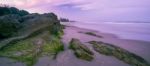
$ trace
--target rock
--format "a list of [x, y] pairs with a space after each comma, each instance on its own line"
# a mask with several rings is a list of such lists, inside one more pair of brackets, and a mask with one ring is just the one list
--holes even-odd
[[[103, 37], [92, 32], [85, 32], [85, 34], [93, 36], [100, 38], [104, 38]], [[81, 33], [82, 33], [82, 32], [81, 31]]]
[[76, 56], [77, 57], [84, 60], [90, 61], [94, 59], [93, 55], [95, 54], [87, 47], [87, 46], [82, 44], [78, 39], [73, 38], [70, 43], [70, 49], [74, 50], [74, 52]]
[[78, 49], [80, 50], [76, 49], [75, 51], [75, 55], [79, 58], [84, 60], [91, 61], [93, 60], [93, 56], [92, 55], [88, 53], [83, 50]]
[[36, 18], [34, 17], [39, 17], [40, 15], [41, 14], [34, 13], [32, 14], [26, 15], [22, 17], [21, 16], [20, 22], [26, 22], [28, 20]]
[[93, 44], [93, 47], [95, 51], [101, 54], [108, 55], [109, 56], [113, 56], [120, 60], [122, 60], [124, 62], [134, 66], [150, 66], [150, 64], [141, 57], [134, 54], [119, 47], [115, 46], [111, 44], [106, 43], [97, 41], [91, 41], [88, 43]]

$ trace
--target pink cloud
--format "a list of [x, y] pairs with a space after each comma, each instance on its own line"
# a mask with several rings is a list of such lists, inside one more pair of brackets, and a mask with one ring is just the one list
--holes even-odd
[[46, 4], [50, 4], [51, 6], [51, 4], [59, 2], [59, 0], [9, 0], [11, 1], [6, 0], [2, 0], [1, 2], [0, 0], [0, 3], [5, 4], [7, 4], [11, 6], [14, 6], [22, 8], [29, 8], [35, 6], [40, 5], [44, 4], [42, 5]]
[[[77, 19], [79, 17], [77, 16], [83, 17], [88, 16], [90, 18], [94, 18], [98, 19], [101, 18], [105, 18], [103, 19], [109, 18], [111, 19], [113, 17], [116, 19], [118, 19], [113, 16], [115, 16], [116, 15], [120, 17], [124, 17], [121, 15], [127, 15], [128, 18], [128, 19], [131, 18], [132, 15], [129, 15], [129, 16], [126, 14], [131, 14], [135, 13], [136, 15], [134, 16], [143, 16], [143, 18], [144, 20], [144, 16], [146, 17], [148, 17], [144, 15], [146, 15], [150, 13], [148, 13], [150, 10], [150, 3], [149, 5], [150, 0], [0, 0], [0, 3], [4, 4], [8, 4], [12, 6], [14, 6], [18, 8], [28, 10], [28, 11], [33, 13], [34, 12], [42, 13], [49, 12], [58, 12], [60, 15], [68, 14], [71, 16], [76, 16]], [[110, 18], [110, 16], [112, 16], [112, 17]], [[66, 7], [68, 8], [63, 8]], [[87, 19], [86, 17], [85, 19]], [[132, 19], [134, 19], [133, 17]], [[64, 5], [66, 6], [63, 6]], [[92, 15], [94, 16], [91, 16]]]

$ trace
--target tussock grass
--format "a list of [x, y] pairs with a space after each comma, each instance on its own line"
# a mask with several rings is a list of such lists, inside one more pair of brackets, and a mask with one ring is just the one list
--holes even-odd
[[49, 55], [53, 54], [55, 59], [57, 55], [57, 54], [65, 49], [64, 48], [64, 47], [62, 43], [58, 38], [55, 38], [50, 41], [52, 42], [46, 42], [46, 45], [45, 43], [43, 47], [42, 51], [43, 49], [43, 54], [48, 55]]

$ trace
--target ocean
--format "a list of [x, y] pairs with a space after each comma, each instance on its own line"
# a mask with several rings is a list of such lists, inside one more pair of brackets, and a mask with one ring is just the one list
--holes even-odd
[[143, 23], [139, 22], [141, 23], [127, 22], [72, 22], [68, 23], [69, 25], [78, 27], [83, 28], [90, 29], [98, 31], [105, 33], [111, 33], [118, 36], [119, 38], [124, 39], [140, 40], [145, 41], [150, 41], [150, 23]]

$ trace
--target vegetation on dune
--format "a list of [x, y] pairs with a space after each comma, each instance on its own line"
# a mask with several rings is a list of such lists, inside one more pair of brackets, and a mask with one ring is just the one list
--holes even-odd
[[11, 14], [17, 14], [21, 16], [28, 15], [29, 13], [28, 12], [24, 10], [20, 10], [14, 7], [10, 7], [6, 5], [2, 5], [4, 6], [0, 6], [0, 16]]
[[17, 31], [21, 28], [21, 24], [19, 24], [19, 22], [14, 19], [6, 18], [2, 18], [4, 19], [0, 18], [0, 37], [1, 39], [10, 37], [14, 35], [16, 35], [14, 34], [18, 32]]
[[8, 38], [13, 36], [17, 34], [18, 30], [23, 26], [20, 22], [21, 18], [21, 16], [24, 16], [30, 14], [28, 12], [24, 10], [20, 10], [14, 7], [10, 7], [6, 5], [1, 5], [0, 8], [0, 39]]
[[106, 43], [95, 41], [90, 41], [89, 43], [93, 44], [93, 46], [94, 50], [100, 53], [100, 54], [109, 55], [107, 56], [112, 56], [116, 57], [116, 58], [121, 60], [125, 62], [126, 63], [130, 64], [134, 66], [149, 66], [149, 63], [147, 62], [142, 58], [141, 57], [134, 54], [123, 49], [119, 47], [117, 47], [113, 45]]
[[93, 54], [94, 54], [88, 47], [84, 45], [77, 39], [73, 38], [70, 42], [70, 47], [69, 48], [73, 50], [75, 55], [77, 56], [75, 57], [77, 57], [84, 60], [91, 61], [94, 59]]

